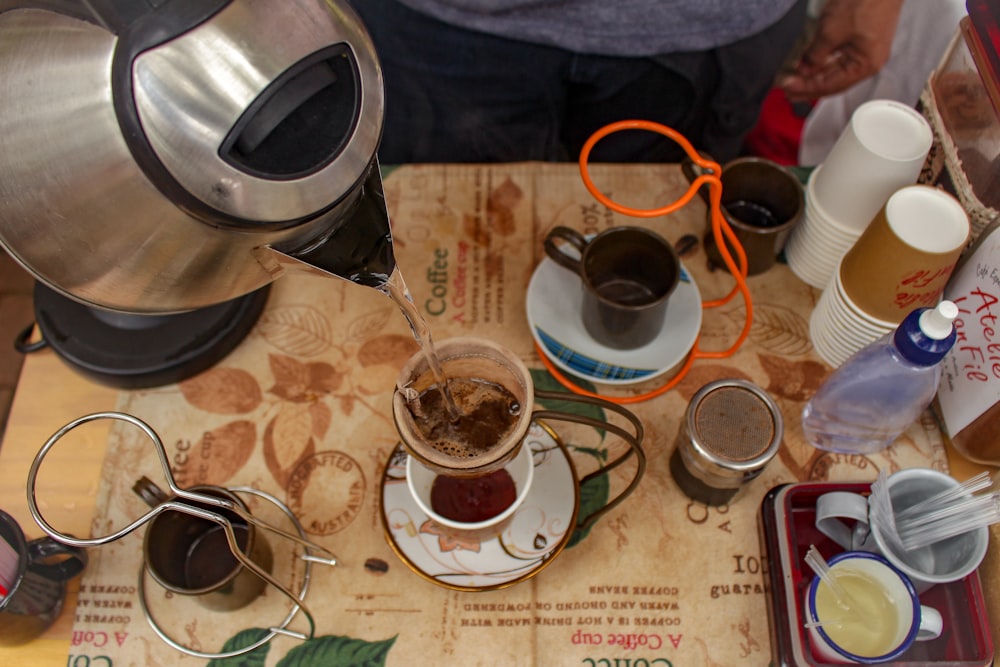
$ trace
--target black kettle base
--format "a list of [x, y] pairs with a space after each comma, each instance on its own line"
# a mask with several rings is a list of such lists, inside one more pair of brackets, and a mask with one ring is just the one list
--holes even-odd
[[71, 368], [99, 384], [126, 389], [150, 388], [178, 382], [209, 368], [227, 356], [250, 332], [266, 305], [270, 285], [236, 299], [183, 313], [167, 315], [134, 315], [108, 312], [82, 304], [36, 282], [34, 293], [35, 318], [45, 347], [49, 347]]

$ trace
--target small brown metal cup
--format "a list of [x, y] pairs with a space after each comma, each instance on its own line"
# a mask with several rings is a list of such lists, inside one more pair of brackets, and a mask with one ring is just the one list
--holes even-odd
[[[662, 329], [669, 298], [680, 280], [680, 261], [674, 248], [658, 234], [646, 228], [627, 226], [612, 227], [601, 232], [589, 240], [576, 230], [558, 225], [550, 231], [544, 242], [545, 251], [551, 259], [579, 276], [583, 285], [582, 322], [588, 333], [600, 344], [617, 349], [634, 349], [647, 344], [657, 337]], [[579, 257], [563, 251], [566, 245], [574, 248]]]
[[[748, 275], [756, 275], [772, 268], [792, 230], [802, 220], [805, 205], [802, 185], [793, 173], [775, 162], [761, 158], [747, 157], [734, 159], [723, 166], [721, 175], [722, 187], [722, 214], [746, 253], [748, 265]], [[706, 252], [710, 261], [720, 267], [725, 267], [711, 228], [711, 218], [709, 214], [707, 231], [704, 238]], [[687, 178], [692, 182], [699, 174], [690, 160], [681, 164]], [[727, 238], [727, 248], [734, 259], [737, 253]]]
[[[197, 601], [205, 607], [217, 611], [232, 611], [247, 605], [261, 594], [267, 582], [239, 563], [228, 544], [223, 526], [211, 520], [183, 512], [170, 510], [160, 513], [147, 525], [143, 546], [145, 568], [156, 582], [167, 590], [181, 595], [196, 596]], [[245, 520], [236, 513], [214, 506], [184, 499], [184, 503], [221, 515], [231, 523], [240, 551], [269, 574], [273, 566], [273, 555], [267, 541]], [[170, 499], [148, 478], [143, 477], [134, 484], [133, 489], [151, 508]], [[219, 486], [201, 485], [187, 489], [231, 501], [247, 511], [245, 503], [231, 491]]]
[[0, 540], [6, 541], [17, 555], [17, 566], [7, 594], [0, 601], [0, 645], [16, 645], [25, 643], [37, 637], [53, 624], [62, 609], [66, 595], [66, 581], [79, 574], [87, 563], [86, 551], [62, 544], [49, 537], [27, 541], [19, 525], [13, 517], [0, 509]]

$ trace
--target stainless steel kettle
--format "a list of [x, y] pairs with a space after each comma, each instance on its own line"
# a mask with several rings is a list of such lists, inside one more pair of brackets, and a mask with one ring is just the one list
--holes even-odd
[[45, 285], [82, 303], [124, 313], [176, 313], [224, 302], [266, 286], [292, 264], [375, 285], [395, 266], [376, 155], [384, 114], [382, 76], [369, 36], [353, 11], [341, 0], [0, 0], [0, 244]]

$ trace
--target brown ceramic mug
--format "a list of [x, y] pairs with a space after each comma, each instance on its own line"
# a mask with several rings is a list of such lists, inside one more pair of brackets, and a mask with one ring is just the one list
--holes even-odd
[[[549, 231], [544, 243], [545, 252], [555, 262], [579, 276], [583, 287], [582, 322], [587, 331], [598, 343], [614, 349], [633, 349], [644, 346], [656, 338], [662, 329], [669, 298], [680, 280], [680, 261], [674, 248], [658, 234], [646, 228], [629, 226], [611, 227], [589, 239], [574, 229], [558, 226]], [[573, 253], [567, 252], [567, 246], [573, 249]]]

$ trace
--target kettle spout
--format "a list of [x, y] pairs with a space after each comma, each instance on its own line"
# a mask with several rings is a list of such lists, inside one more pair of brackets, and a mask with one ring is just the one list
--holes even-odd
[[377, 163], [375, 163], [361, 187], [360, 195], [346, 211], [339, 211], [331, 225], [332, 231], [309, 244], [290, 250], [274, 246], [258, 248], [258, 260], [266, 266], [273, 266], [276, 260], [280, 267], [291, 270], [302, 270], [314, 274], [337, 277], [368, 287], [381, 288], [388, 282], [396, 266], [393, 248], [390, 224]]

